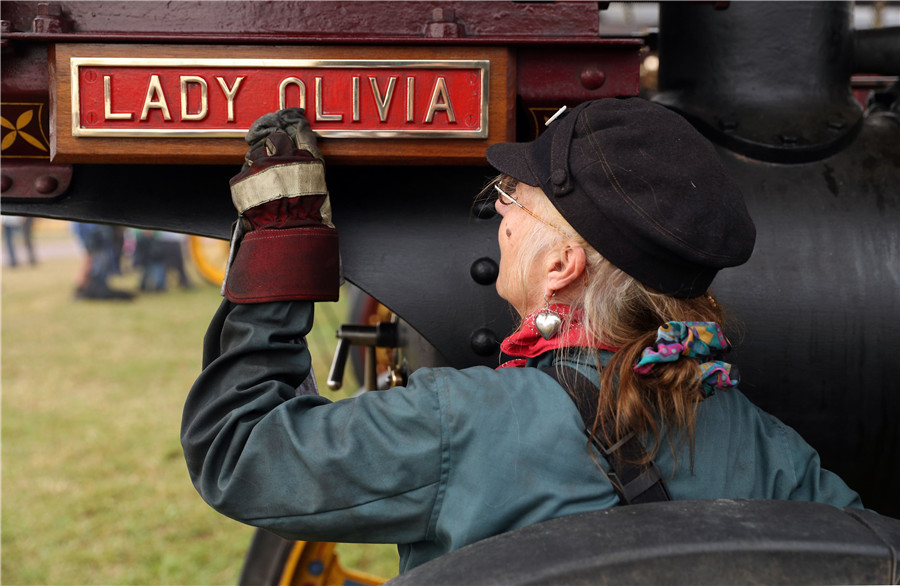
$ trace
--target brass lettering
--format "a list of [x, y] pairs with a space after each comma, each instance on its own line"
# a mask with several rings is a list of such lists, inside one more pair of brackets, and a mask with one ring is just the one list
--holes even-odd
[[[208, 110], [208, 86], [206, 81], [202, 77], [196, 76], [180, 76], [181, 110], [181, 116], [182, 120], [202, 120], [207, 116]], [[193, 84], [199, 85], [200, 89], [200, 106], [198, 111], [194, 113], [188, 113], [188, 87]]]
[[227, 100], [227, 122], [234, 122], [234, 99], [241, 83], [244, 79], [243, 76], [236, 78], [233, 86], [229, 88], [224, 78], [216, 76], [216, 78]]
[[316, 121], [342, 121], [342, 114], [325, 114], [323, 106], [322, 77], [315, 77], [315, 93], [316, 115], [315, 117]]
[[414, 122], [414, 101], [415, 81], [415, 77], [407, 77], [407, 92], [406, 115], [406, 122]]
[[435, 112], [439, 110], [445, 111], [448, 117], [448, 122], [455, 123], [455, 118], [445, 80], [444, 76], [439, 76], [436, 80], [428, 110], [425, 119], [425, 123], [431, 123]]
[[436, 60], [323, 60], [319, 61], [279, 60], [268, 63], [239, 59], [232, 64], [221, 59], [149, 59], [128, 64], [125, 59], [93, 61], [79, 56], [73, 79], [84, 98], [72, 108], [73, 117], [83, 116], [83, 125], [73, 127], [73, 136], [118, 136], [222, 137], [240, 134], [235, 124], [243, 125], [266, 109], [304, 108], [311, 123], [326, 136], [345, 138], [417, 138], [487, 137], [488, 100], [478, 82], [478, 62], [447, 62]]
[[375, 101], [381, 122], [385, 122], [387, 120], [387, 116], [397, 77], [391, 77], [389, 81], [387, 90], [385, 95], [383, 98], [378, 86], [377, 81], [375, 77], [369, 77], [369, 79]]
[[303, 81], [295, 77], [290, 77], [283, 79], [279, 86], [279, 103], [280, 109], [284, 109], [288, 107], [286, 104], [286, 93], [288, 85], [296, 85], [299, 90], [300, 102], [298, 107], [306, 109], [306, 87]]
[[352, 120], [357, 123], [360, 119], [360, 113], [359, 78], [358, 76], [352, 76]]
[[171, 116], [169, 110], [161, 85], [158, 74], [153, 74], [150, 81], [144, 103], [140, 120], [143, 121], [147, 120], [150, 108], [155, 108], [160, 109], [165, 121], [171, 121]]
[[104, 77], [104, 120], [131, 120], [134, 114], [125, 112], [115, 113], [112, 112], [111, 97], [111, 80], [110, 76], [106, 75]]

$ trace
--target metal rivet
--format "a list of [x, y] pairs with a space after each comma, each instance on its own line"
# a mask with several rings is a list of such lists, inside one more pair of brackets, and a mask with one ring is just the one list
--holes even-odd
[[606, 76], [604, 72], [595, 66], [591, 66], [583, 69], [580, 74], [580, 79], [582, 86], [589, 90], [594, 90], [598, 89], [604, 85]]
[[499, 273], [498, 264], [491, 258], [484, 257], [477, 260], [473, 263], [470, 269], [470, 275], [476, 283], [483, 285], [489, 285], [495, 283]]
[[499, 339], [493, 331], [487, 328], [482, 328], [474, 331], [470, 339], [471, 349], [479, 356], [489, 356], [495, 354], [499, 349]]
[[57, 179], [48, 175], [43, 175], [34, 180], [34, 187], [37, 192], [43, 194], [49, 194], [56, 190], [59, 184]]

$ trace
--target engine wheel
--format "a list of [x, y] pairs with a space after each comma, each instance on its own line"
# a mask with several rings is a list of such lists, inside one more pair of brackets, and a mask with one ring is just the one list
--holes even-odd
[[221, 285], [224, 279], [229, 251], [229, 242], [222, 240], [191, 235], [188, 239], [188, 248], [191, 259], [201, 277], [208, 282], [217, 286]]
[[513, 585], [692, 584], [897, 584], [900, 577], [896, 562], [900, 547], [900, 521], [865, 510], [841, 509], [818, 503], [759, 500], [714, 500], [710, 501], [677, 501], [626, 506], [559, 518], [518, 529], [477, 542], [419, 566], [388, 582], [390, 586], [448, 584]]

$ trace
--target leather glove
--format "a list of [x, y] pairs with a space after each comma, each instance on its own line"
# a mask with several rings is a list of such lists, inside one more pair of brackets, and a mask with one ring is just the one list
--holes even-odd
[[265, 115], [254, 122], [245, 139], [250, 146], [242, 170], [230, 180], [232, 200], [239, 214], [232, 239], [232, 250], [223, 286], [223, 295], [233, 303], [255, 303], [296, 300], [337, 301], [340, 282], [340, 267], [337, 231], [332, 223], [330, 202], [325, 179], [324, 159], [317, 146], [317, 140], [300, 108], [292, 108]]

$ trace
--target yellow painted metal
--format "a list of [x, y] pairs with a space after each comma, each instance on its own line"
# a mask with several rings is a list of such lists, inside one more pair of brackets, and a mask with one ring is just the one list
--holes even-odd
[[339, 563], [338, 555], [335, 550], [338, 543], [296, 541], [285, 563], [279, 586], [379, 586], [387, 580], [362, 572], [343, 568]]
[[220, 286], [224, 278], [229, 250], [229, 245], [228, 241], [191, 235], [188, 240], [188, 247], [190, 256], [193, 262], [202, 278], [215, 285]]

